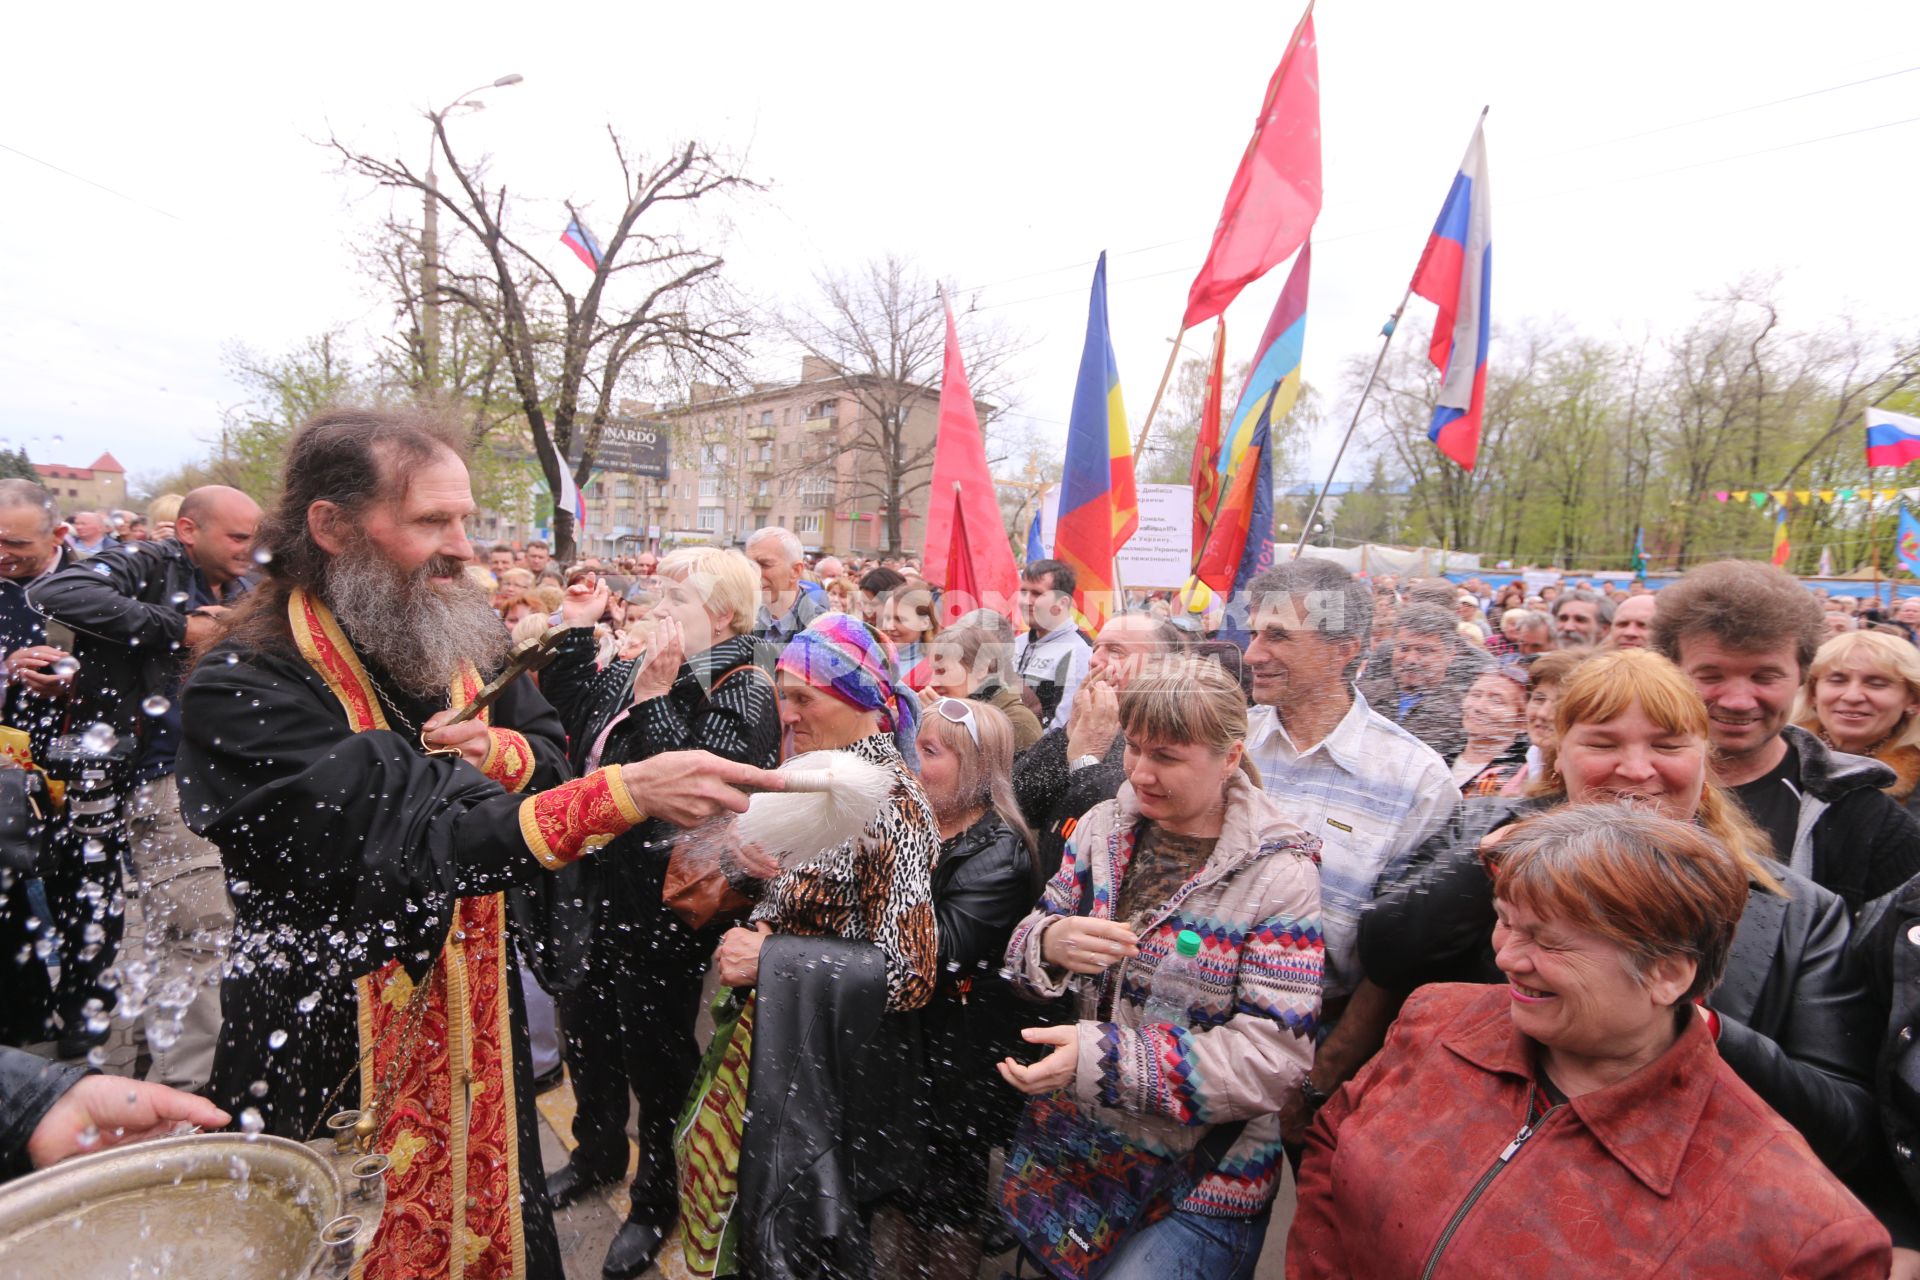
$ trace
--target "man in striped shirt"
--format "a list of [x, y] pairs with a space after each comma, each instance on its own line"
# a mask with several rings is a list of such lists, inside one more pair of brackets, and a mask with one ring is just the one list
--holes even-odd
[[[1250, 632], [1246, 661], [1254, 686], [1247, 747], [1268, 792], [1282, 804], [1290, 818], [1323, 840], [1320, 865], [1325, 962], [1322, 1041], [1299, 1103], [1282, 1112], [1285, 1136], [1297, 1143], [1316, 1105], [1373, 1053], [1386, 1019], [1375, 1016], [1386, 995], [1365, 982], [1357, 963], [1358, 922], [1383, 874], [1393, 876], [1425, 839], [1444, 824], [1459, 799], [1447, 766], [1432, 748], [1369, 707], [1354, 685], [1368, 644], [1373, 612], [1371, 589], [1332, 561], [1304, 558], [1283, 563], [1255, 578], [1249, 587]], [[1349, 1005], [1360, 1014], [1345, 1037], [1340, 1029]]]

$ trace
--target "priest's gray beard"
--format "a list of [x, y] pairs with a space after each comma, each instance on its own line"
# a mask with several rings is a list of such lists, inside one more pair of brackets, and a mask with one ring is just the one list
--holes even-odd
[[[401, 569], [370, 541], [358, 535], [326, 568], [325, 598], [359, 654], [379, 667], [388, 680], [409, 694], [428, 699], [446, 691], [462, 662], [471, 662], [485, 678], [503, 663], [510, 641], [499, 615], [492, 609], [485, 588], [465, 574], [462, 562], [438, 556], [412, 572]], [[450, 582], [434, 582], [434, 577], [449, 577]]]

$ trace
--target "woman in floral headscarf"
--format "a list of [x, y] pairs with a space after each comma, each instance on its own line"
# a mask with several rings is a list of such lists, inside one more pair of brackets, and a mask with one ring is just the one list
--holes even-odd
[[[843, 750], [879, 766], [893, 777], [889, 800], [856, 839], [784, 864], [752, 849], [733, 851], [748, 877], [737, 885], [755, 902], [747, 926], [728, 930], [714, 958], [720, 982], [732, 990], [716, 1009], [716, 1036], [679, 1133], [686, 1256], [693, 1275], [784, 1274], [788, 1258], [825, 1259], [858, 1272], [866, 1242], [850, 1207], [898, 1184], [898, 1157], [917, 1144], [873, 1136], [890, 1125], [887, 1098], [845, 1096], [848, 1080], [862, 1071], [880, 1080], [893, 1016], [926, 1005], [938, 974], [930, 876], [941, 845], [938, 826], [916, 773], [917, 698], [899, 679], [891, 644], [871, 626], [844, 614], [822, 614], [788, 643], [776, 665], [775, 681], [790, 753]], [[827, 1023], [874, 1030], [840, 1039], [838, 1052], [810, 1061], [817, 1033], [793, 1029]], [[848, 1068], [849, 1039], [868, 1061]], [[759, 1133], [747, 1116], [769, 1116]], [[778, 1145], [766, 1140], [784, 1124]], [[844, 1184], [829, 1185], [845, 1166]]]

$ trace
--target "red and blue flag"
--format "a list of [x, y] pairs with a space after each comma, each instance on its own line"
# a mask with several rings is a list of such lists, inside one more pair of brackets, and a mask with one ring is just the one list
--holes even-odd
[[1467, 471], [1474, 469], [1483, 422], [1489, 337], [1491, 255], [1490, 202], [1482, 124], [1477, 126], [1467, 153], [1435, 225], [1412, 282], [1412, 292], [1438, 305], [1429, 354], [1434, 365], [1442, 371], [1442, 381], [1429, 435], [1441, 452]]
[[574, 212], [561, 239], [590, 270], [598, 270], [603, 256], [601, 245]]
[[1212, 591], [1236, 599], [1253, 577], [1273, 563], [1272, 529], [1273, 506], [1270, 431], [1274, 394], [1265, 396], [1259, 421], [1229, 480], [1195, 570], [1195, 577]]
[[1869, 467], [1899, 467], [1920, 458], [1920, 418], [1876, 408], [1867, 408], [1866, 412], [1866, 462]]
[[1132, 450], [1116, 364], [1109, 333], [1104, 251], [1096, 266], [1091, 294], [1087, 334], [1073, 398], [1053, 555], [1073, 569], [1077, 580], [1075, 604], [1088, 625], [1097, 630], [1110, 613], [1116, 586], [1114, 560], [1119, 550], [1134, 533], [1139, 522]]

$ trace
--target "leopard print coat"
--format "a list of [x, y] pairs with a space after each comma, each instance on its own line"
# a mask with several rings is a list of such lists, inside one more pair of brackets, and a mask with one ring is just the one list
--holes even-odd
[[937, 976], [937, 939], [931, 899], [931, 873], [941, 847], [938, 828], [926, 794], [887, 734], [876, 734], [854, 744], [847, 750], [890, 771], [895, 777], [889, 802], [856, 839], [803, 861], [768, 882], [749, 922], [768, 922], [777, 932], [875, 942], [885, 954], [889, 1012], [917, 1009], [929, 1002]]

